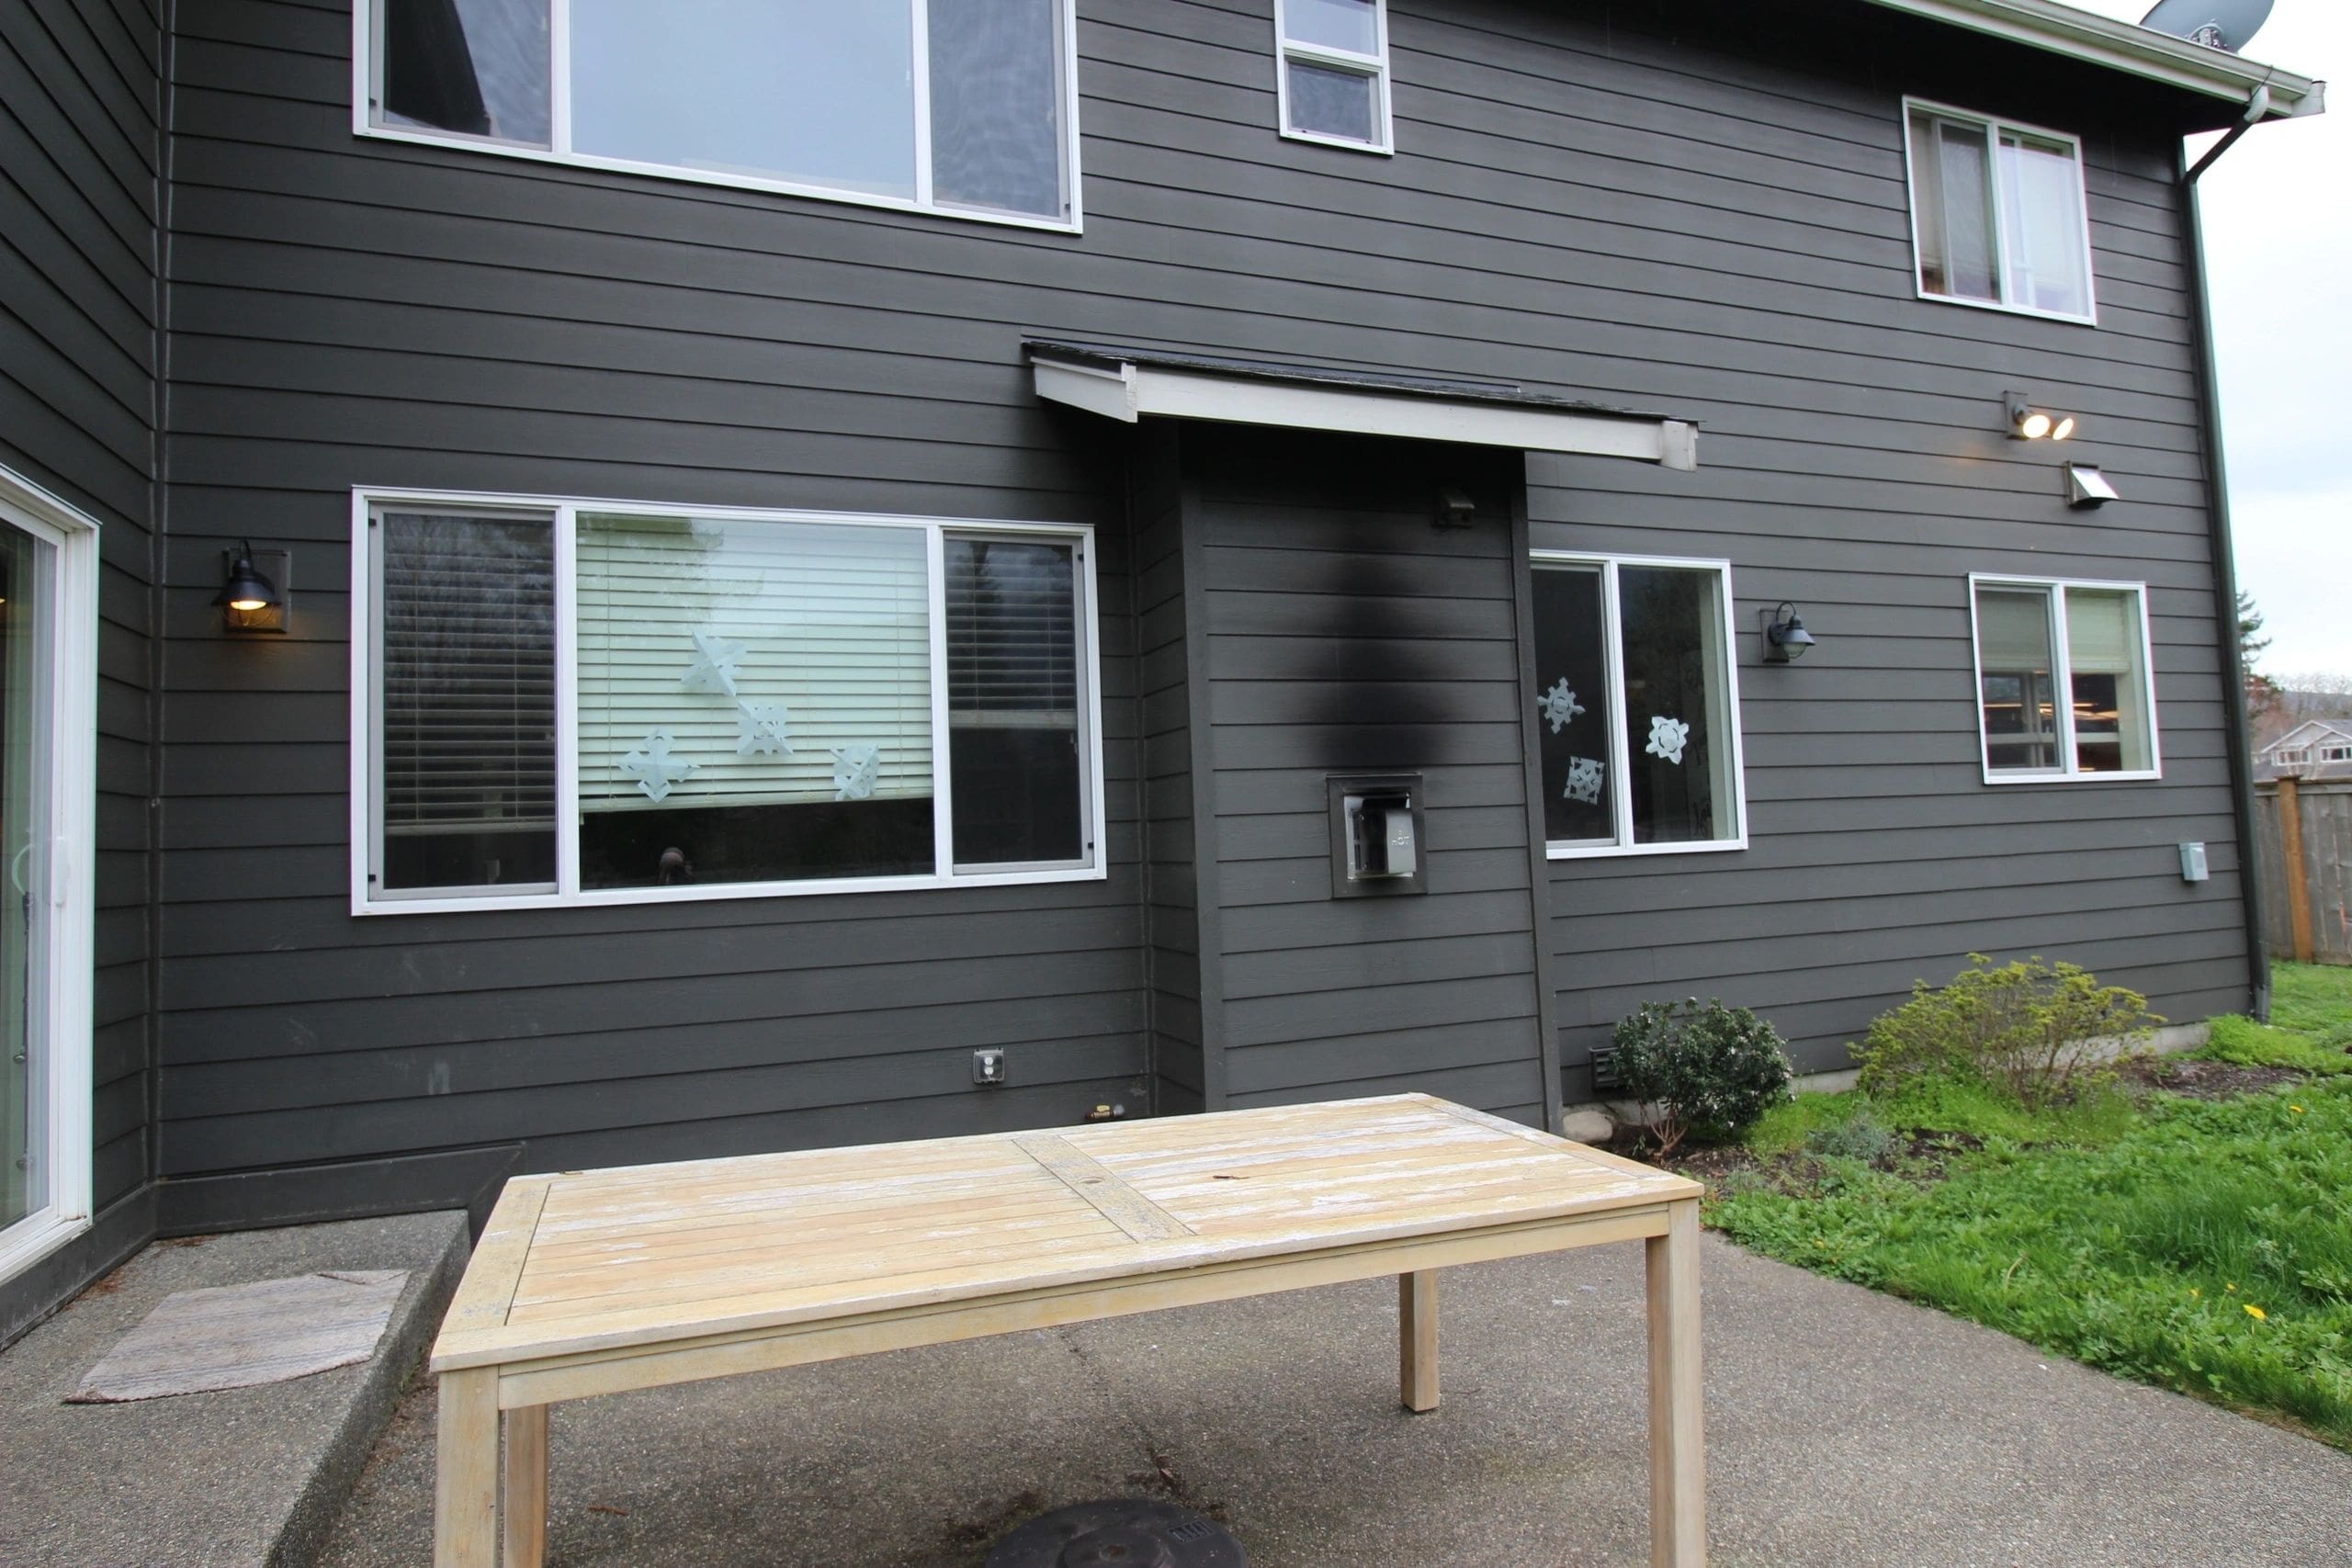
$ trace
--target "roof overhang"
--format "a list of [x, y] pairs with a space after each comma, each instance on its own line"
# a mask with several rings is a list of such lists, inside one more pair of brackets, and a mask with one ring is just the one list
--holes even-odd
[[1697, 468], [1697, 424], [1691, 421], [1556, 398], [1505, 383], [1456, 381], [1033, 340], [1026, 344], [1038, 396], [1128, 423], [1148, 417], [1189, 419], [1629, 458], [1686, 470]]
[[2053, 0], [1870, 0], [1875, 4], [2213, 97], [2248, 105], [2258, 89], [2267, 88], [2267, 118], [2280, 118], [2324, 113], [2325, 84], [2161, 32], [2088, 13]]

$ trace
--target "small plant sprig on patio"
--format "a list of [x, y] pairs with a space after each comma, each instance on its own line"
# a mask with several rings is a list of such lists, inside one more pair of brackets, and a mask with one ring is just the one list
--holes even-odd
[[1855, 1052], [1864, 1092], [1882, 1097], [1913, 1077], [1938, 1076], [1979, 1079], [2035, 1108], [2062, 1100], [2100, 1072], [2108, 1059], [2143, 1047], [2162, 1018], [2148, 1011], [2144, 996], [2122, 987], [2102, 987], [2094, 975], [2071, 963], [2048, 964], [2039, 956], [1996, 966], [1986, 955], [1972, 953], [1970, 966], [1940, 988], [1916, 981], [1911, 1000], [1880, 1016]]
[[1721, 1139], [1737, 1135], [1773, 1105], [1788, 1101], [1792, 1071], [1781, 1035], [1750, 1010], [1726, 1008], [1717, 999], [1702, 1005], [1695, 998], [1674, 1003], [1645, 1003], [1616, 1025], [1614, 1065], [1624, 1092], [1640, 1104], [1662, 1156], [1694, 1131]]

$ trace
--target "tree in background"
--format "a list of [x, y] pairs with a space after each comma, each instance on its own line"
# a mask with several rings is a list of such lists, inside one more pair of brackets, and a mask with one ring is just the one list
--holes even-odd
[[2246, 711], [2250, 720], [2257, 723], [2278, 710], [2284, 693], [2277, 681], [2255, 669], [2260, 657], [2271, 645], [2272, 639], [2261, 635], [2266, 621], [2249, 592], [2241, 588], [2236, 594], [2237, 634], [2241, 668], [2245, 682]]

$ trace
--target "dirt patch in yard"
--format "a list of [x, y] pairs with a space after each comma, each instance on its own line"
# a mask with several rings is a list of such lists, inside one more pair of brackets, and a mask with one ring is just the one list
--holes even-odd
[[2216, 1100], [2270, 1090], [2284, 1085], [2305, 1081], [2308, 1075], [2289, 1067], [2242, 1066], [2231, 1063], [2171, 1057], [2138, 1058], [2120, 1066], [2126, 1082], [2201, 1100]]

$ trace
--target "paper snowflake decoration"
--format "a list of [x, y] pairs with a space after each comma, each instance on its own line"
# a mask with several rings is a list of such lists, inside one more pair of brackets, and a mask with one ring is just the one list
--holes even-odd
[[879, 755], [877, 748], [868, 743], [831, 750], [834, 766], [833, 779], [836, 801], [861, 800], [872, 797], [878, 782]]
[[1571, 758], [1564, 795], [1565, 799], [1589, 806], [1599, 804], [1603, 782], [1603, 764], [1599, 759]]
[[1556, 734], [1577, 716], [1588, 711], [1578, 701], [1567, 680], [1564, 677], [1541, 697], [1539, 705], [1542, 716], [1549, 721], [1552, 733]]
[[1649, 739], [1645, 749], [1646, 753], [1657, 756], [1668, 762], [1678, 765], [1681, 763], [1691, 728], [1688, 723], [1674, 718], [1653, 716]]
[[649, 798], [658, 803], [665, 798], [673, 787], [696, 770], [697, 764], [673, 752], [673, 739], [667, 731], [657, 731], [646, 737], [638, 747], [625, 755], [619, 764], [619, 771], [638, 781], [639, 786]]
[[783, 703], [756, 703], [744, 701], [738, 704], [738, 755], [766, 754], [788, 757], [796, 755], [788, 732], [788, 708]]
[[697, 652], [680, 682], [689, 691], [735, 696], [741, 662], [747, 652], [744, 643], [724, 639], [708, 631], [698, 630], [691, 634]]

